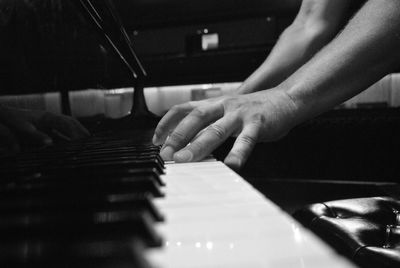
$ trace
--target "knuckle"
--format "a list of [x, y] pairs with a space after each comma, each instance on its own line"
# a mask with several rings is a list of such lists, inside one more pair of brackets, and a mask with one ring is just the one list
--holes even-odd
[[234, 97], [229, 97], [225, 98], [222, 102], [222, 103], [225, 108], [234, 107], [238, 105], [237, 99]]
[[244, 144], [252, 146], [257, 142], [255, 138], [248, 135], [243, 135], [238, 137], [238, 142], [240, 142]]
[[208, 147], [201, 141], [195, 141], [189, 145], [190, 149], [196, 156], [201, 157], [206, 153], [207, 153], [206, 150]]
[[168, 139], [168, 142], [171, 143], [181, 143], [185, 141], [186, 137], [183, 133], [175, 131], [171, 133]]
[[208, 126], [208, 131], [213, 135], [217, 137], [219, 139], [224, 139], [226, 135], [227, 132], [226, 129], [216, 124], [215, 124]]
[[167, 113], [168, 114], [175, 114], [179, 113], [180, 109], [177, 105], [175, 105], [171, 107]]
[[251, 123], [257, 126], [260, 125], [266, 124], [265, 123], [266, 119], [265, 118], [262, 114], [256, 113], [257, 114], [253, 114], [250, 118]]
[[245, 154], [246, 156], [245, 152], [241, 151], [243, 150], [235, 149], [237, 150], [232, 150], [229, 154], [229, 156], [234, 157], [241, 160], [242, 162], [244, 158], [245, 160]]
[[191, 113], [192, 116], [196, 117], [201, 119], [206, 117], [207, 116], [207, 112], [206, 110], [199, 107], [196, 107]]
[[183, 112], [184, 108], [183, 110], [183, 106], [182, 104], [178, 104], [173, 106], [172, 107], [170, 110], [171, 113], [179, 113]]
[[179, 106], [180, 105], [174, 105], [170, 108], [170, 112], [176, 112], [180, 109]]

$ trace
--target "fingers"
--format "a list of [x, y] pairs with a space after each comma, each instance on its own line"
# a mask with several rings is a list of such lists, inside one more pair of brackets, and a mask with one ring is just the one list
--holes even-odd
[[89, 131], [77, 120], [71, 117], [68, 118], [71, 120], [75, 127], [76, 132], [75, 133], [80, 137], [87, 137], [91, 135]]
[[222, 106], [215, 103], [210, 104], [205, 107], [200, 107], [196, 108], [191, 112], [180, 122], [169, 136], [164, 145], [164, 147], [160, 154], [163, 158], [168, 160], [173, 158], [173, 154], [177, 151], [186, 146], [196, 135], [200, 131], [210, 124], [223, 115], [223, 110]]
[[[31, 119], [39, 112], [12, 108], [11, 108], [3, 108], [0, 116], [2, 121], [7, 128], [13, 138], [17, 137], [21, 144], [40, 145], [51, 145], [53, 141], [49, 136], [37, 129], [34, 123]], [[3, 133], [5, 133], [4, 130], [3, 128]]]
[[54, 141], [46, 134], [37, 129], [32, 123], [26, 121], [22, 121], [16, 120], [13, 126], [21, 142], [26, 144], [43, 145], [51, 145]]
[[236, 140], [230, 152], [225, 159], [224, 163], [228, 166], [235, 170], [239, 170], [244, 164], [247, 160], [255, 145], [257, 143], [261, 128], [259, 124], [255, 123], [251, 123], [244, 126], [243, 131], [239, 135]]
[[[89, 136], [89, 132], [76, 120], [70, 117], [62, 115], [58, 115], [47, 112], [40, 111], [9, 108], [2, 107], [0, 114], [0, 119], [4, 126], [1, 130], [3, 140], [9, 140], [11, 144], [18, 144], [15, 139], [17, 138], [20, 144], [24, 144], [38, 146], [49, 145], [53, 144], [53, 138], [68, 141]], [[15, 138], [13, 141], [11, 137]]]
[[174, 154], [173, 158], [177, 162], [182, 162], [197, 161], [204, 158], [208, 155], [228, 138], [240, 125], [234, 116], [227, 116], [220, 119], [203, 131], [203, 133], [199, 136], [187, 146], [178, 152]]
[[55, 124], [53, 128], [65, 134], [73, 140], [83, 138], [90, 136], [89, 132], [80, 122], [75, 119], [71, 117], [63, 116], [63, 119], [59, 121], [61, 122], [59, 124]]
[[82, 138], [90, 136], [90, 134], [87, 129], [80, 124], [77, 120], [71, 117], [49, 113], [45, 113], [38, 121], [37, 124], [40, 129], [48, 133], [56, 138], [66, 141]]
[[194, 106], [189, 102], [184, 104], [173, 106], [167, 113], [160, 121], [157, 126], [152, 141], [154, 145], [160, 145], [164, 143], [169, 134], [178, 124], [183, 118], [193, 110]]

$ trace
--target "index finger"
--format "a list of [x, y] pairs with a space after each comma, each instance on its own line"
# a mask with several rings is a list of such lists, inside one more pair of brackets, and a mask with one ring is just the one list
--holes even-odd
[[223, 107], [217, 103], [213, 103], [206, 106], [196, 108], [180, 122], [170, 135], [164, 145], [165, 148], [161, 152], [162, 157], [165, 159], [170, 159], [174, 153], [187, 145], [196, 135], [198, 133], [208, 125], [223, 115]]
[[188, 103], [186, 103], [174, 106], [169, 110], [159, 122], [155, 130], [154, 135], [152, 141], [154, 145], [160, 145], [164, 143], [171, 130], [175, 128], [178, 123], [191, 111], [192, 111], [194, 107], [189, 101]]
[[184, 162], [197, 161], [202, 159], [206, 157], [215, 149], [220, 145], [241, 125], [235, 116], [225, 116], [217, 121], [206, 129], [191, 143], [181, 150], [174, 154], [174, 160], [177, 162]]

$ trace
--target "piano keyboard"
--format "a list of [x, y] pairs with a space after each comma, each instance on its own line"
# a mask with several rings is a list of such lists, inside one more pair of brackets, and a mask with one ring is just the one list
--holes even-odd
[[166, 174], [161, 177], [167, 184], [165, 189], [166, 197], [155, 201], [157, 205], [166, 215], [166, 222], [157, 225], [157, 229], [164, 238], [164, 244], [162, 248], [152, 249], [147, 253], [147, 257], [156, 268], [223, 268], [250, 267], [311, 268], [327, 267], [338, 268], [355, 266], [340, 256], [265, 197], [239, 176], [219, 161], [207, 161], [198, 163], [176, 164], [171, 163], [166, 165]]
[[137, 268], [248, 267], [354, 267], [339, 256], [313, 235], [301, 227], [275, 205], [265, 198], [235, 173], [220, 162], [210, 160], [197, 163], [179, 164], [169, 163], [165, 165], [158, 155], [159, 149], [143, 138], [150, 135], [137, 136], [130, 133], [112, 138], [99, 136], [88, 140], [45, 149], [40, 152], [24, 153], [16, 159], [2, 159], [0, 163], [0, 267], [83, 267], [118, 268], [133, 267]]

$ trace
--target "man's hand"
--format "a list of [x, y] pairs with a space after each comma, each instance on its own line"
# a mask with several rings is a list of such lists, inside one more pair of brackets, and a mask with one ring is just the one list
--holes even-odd
[[4, 107], [0, 107], [0, 149], [5, 153], [17, 153], [20, 149], [21, 145], [40, 146], [51, 145], [54, 139], [71, 140], [82, 138], [90, 135], [88, 131], [76, 120], [70, 117], [62, 115], [57, 115], [52, 113], [41, 111], [27, 110]]
[[157, 126], [153, 140], [154, 144], [160, 145], [164, 143], [161, 153], [162, 157], [167, 160], [173, 159], [177, 162], [184, 162], [197, 161], [207, 156], [230, 136], [237, 137], [232, 149], [225, 159], [227, 165], [238, 170], [246, 161], [256, 143], [260, 141], [272, 141], [281, 138], [295, 125], [295, 105], [291, 98], [282, 90], [274, 89], [245, 95], [227, 96], [201, 101], [187, 103], [175, 106], [164, 116]]

